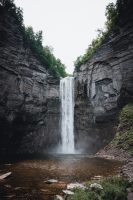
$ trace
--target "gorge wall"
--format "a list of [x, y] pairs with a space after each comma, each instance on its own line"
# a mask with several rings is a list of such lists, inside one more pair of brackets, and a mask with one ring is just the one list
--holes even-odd
[[[42, 65], [30, 48], [25, 44], [23, 36], [17, 23], [15, 18], [0, 6], [0, 154], [30, 154], [41, 153], [56, 148], [60, 140], [60, 129], [59, 125], [60, 115], [59, 86], [59, 79], [50, 74], [46, 67]], [[129, 11], [125, 12], [117, 30], [110, 34], [108, 40], [101, 46], [87, 63], [81, 66], [79, 70], [74, 72], [75, 82], [75, 138], [76, 148], [84, 152], [94, 153], [111, 141], [115, 134], [118, 123], [117, 117], [121, 108], [129, 102], [133, 101], [133, 5]]]
[[28, 46], [25, 46], [24, 40], [18, 24], [13, 16], [12, 16], [5, 10], [4, 10], [0, 4], [0, 154], [37, 153], [42, 153], [49, 148], [55, 147], [57, 145], [60, 136], [59, 131], [59, 79], [56, 78], [47, 71], [45, 66], [42, 65]]
[[94, 153], [98, 150], [103, 147], [111, 141], [114, 136], [118, 124], [117, 121], [117, 117], [120, 109], [129, 102], [133, 102], [133, 6], [131, 1], [127, 1], [131, 4], [123, 15], [119, 23], [119, 27], [111, 34], [106, 42], [101, 46], [87, 63], [81, 66], [79, 70], [74, 72], [75, 82], [75, 137], [76, 145], [77, 149], [83, 149], [89, 151], [90, 153]]

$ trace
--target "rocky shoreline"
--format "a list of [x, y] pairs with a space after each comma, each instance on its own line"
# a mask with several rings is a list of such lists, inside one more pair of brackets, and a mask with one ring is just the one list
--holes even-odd
[[122, 176], [126, 178], [131, 182], [133, 181], [133, 157], [127, 153], [127, 152], [122, 149], [114, 148], [112, 148], [108, 146], [105, 147], [105, 148], [101, 150], [97, 153], [96, 154], [95, 156], [97, 157], [109, 159], [123, 161], [124, 163], [124, 164], [121, 169], [120, 174]]

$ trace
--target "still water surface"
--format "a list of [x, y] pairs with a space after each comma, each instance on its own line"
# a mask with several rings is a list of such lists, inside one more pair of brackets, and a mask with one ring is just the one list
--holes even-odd
[[[0, 174], [6, 173], [10, 171], [12, 172], [11, 176], [5, 179], [4, 181], [0, 182], [0, 200], [7, 199], [20, 200], [18, 199], [27, 200], [42, 200], [53, 199], [54, 194], [62, 194], [62, 189], [66, 188], [67, 183], [76, 182], [85, 182], [89, 180], [95, 176], [99, 175], [104, 177], [114, 175], [118, 173], [122, 165], [122, 163], [115, 161], [98, 158], [90, 157], [86, 155], [48, 155], [41, 159], [35, 159], [19, 160], [12, 162], [6, 162], [0, 164]], [[55, 179], [59, 181], [57, 183], [47, 184], [45, 181], [49, 179]]]

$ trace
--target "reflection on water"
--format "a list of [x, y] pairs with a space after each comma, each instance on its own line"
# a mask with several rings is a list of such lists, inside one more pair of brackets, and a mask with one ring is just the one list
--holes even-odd
[[[13, 162], [0, 164], [0, 174], [2, 174], [11, 171], [12, 175], [8, 178], [2, 182], [0, 182], [0, 200], [5, 199], [13, 199], [15, 200], [20, 198], [24, 200], [26, 199], [30, 200], [31, 199], [35, 200], [38, 199], [52, 199], [53, 195], [61, 193], [62, 189], [66, 188], [66, 184], [72, 182], [84, 182], [97, 175], [106, 176], [113, 175], [117, 174], [122, 164], [119, 162], [97, 158], [91, 157], [91, 158], [85, 155], [55, 155], [51, 156], [46, 156], [45, 158], [38, 160], [36, 159], [16, 161]], [[59, 183], [46, 184], [45, 181], [49, 179], [57, 179]]]

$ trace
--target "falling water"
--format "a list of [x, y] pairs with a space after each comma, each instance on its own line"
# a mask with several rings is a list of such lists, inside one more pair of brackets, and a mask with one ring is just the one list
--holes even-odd
[[62, 138], [61, 152], [64, 153], [68, 154], [69, 153], [74, 153], [74, 78], [72, 77], [65, 77], [67, 78], [63, 78], [60, 82], [60, 88], [61, 106], [61, 140]]

